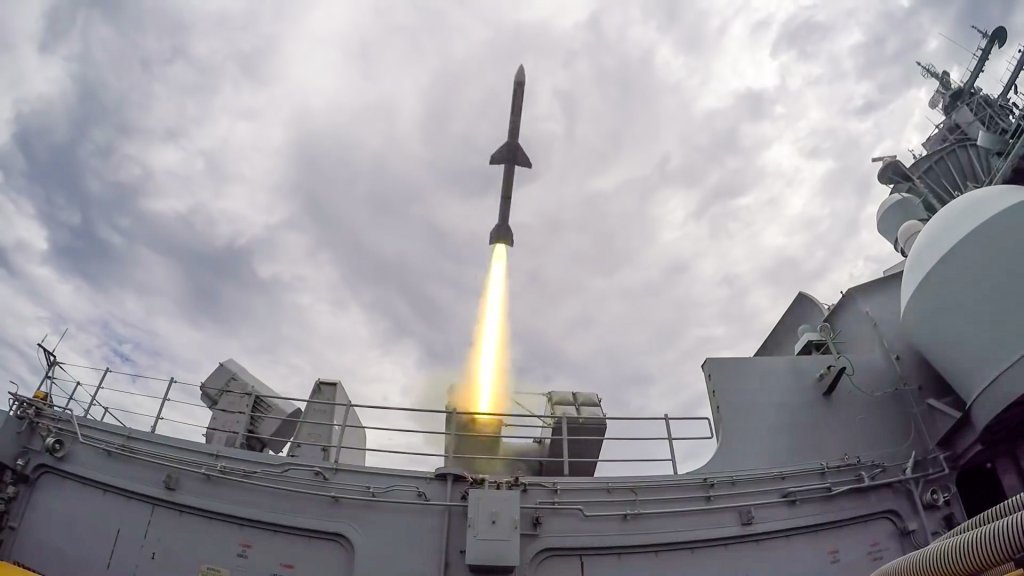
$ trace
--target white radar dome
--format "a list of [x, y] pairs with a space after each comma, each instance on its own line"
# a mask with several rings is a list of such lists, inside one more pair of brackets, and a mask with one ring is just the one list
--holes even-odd
[[908, 221], [928, 219], [928, 216], [921, 203], [920, 199], [910, 194], [902, 193], [892, 193], [881, 202], [876, 214], [876, 223], [878, 232], [892, 245], [896, 248], [898, 229]]
[[909, 254], [913, 245], [921, 231], [924, 227], [924, 223], [919, 220], [912, 220], [904, 223], [899, 229], [897, 233], [897, 244], [904, 254]]
[[977, 189], [955, 199], [941, 209], [918, 234], [906, 262], [901, 285], [901, 311], [903, 328], [909, 339], [969, 404], [1008, 368], [1020, 359], [1024, 350], [1024, 310], [1019, 303], [1024, 280], [1024, 187], [1003, 185]]

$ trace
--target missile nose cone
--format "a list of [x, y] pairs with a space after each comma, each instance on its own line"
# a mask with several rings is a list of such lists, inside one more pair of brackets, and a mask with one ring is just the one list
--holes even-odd
[[525, 83], [526, 78], [525, 75], [525, 70], [522, 64], [518, 68], [514, 80], [515, 83]]

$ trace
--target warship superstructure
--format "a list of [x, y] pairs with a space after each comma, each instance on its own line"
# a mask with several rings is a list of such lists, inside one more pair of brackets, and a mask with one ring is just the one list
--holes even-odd
[[[966, 78], [958, 80], [928, 64], [918, 65], [938, 85], [929, 105], [944, 116], [910, 166], [892, 157], [880, 157], [879, 182], [890, 189], [877, 212], [877, 230], [904, 260], [872, 280], [849, 288], [831, 305], [799, 292], [751, 358], [708, 358], [702, 366], [711, 406], [711, 418], [659, 415], [623, 417], [588, 390], [550, 391], [508, 413], [475, 413], [452, 406], [396, 407], [354, 403], [339, 380], [316, 379], [308, 398], [284, 397], [235, 360], [222, 361], [203, 382], [192, 383], [64, 362], [50, 346], [39, 344], [46, 371], [34, 390], [23, 386], [0, 417], [0, 561], [41, 575], [454, 575], [496, 573], [527, 575], [744, 574], [822, 575], [1011, 573], [1024, 549], [1024, 440], [1024, 315], [1017, 304], [1024, 281], [1024, 136], [1015, 86], [1024, 62], [1018, 55], [999, 94], [986, 94], [976, 80], [1008, 35], [999, 27], [985, 32]], [[489, 243], [512, 245], [509, 211], [514, 168], [531, 166], [518, 141], [525, 72], [518, 70], [508, 140], [490, 161], [506, 167], [501, 210]], [[680, 472], [677, 455], [693, 439], [714, 439], [718, 449], [698, 470]], [[367, 431], [412, 438], [403, 448], [370, 445]], [[367, 454], [395, 457], [409, 464], [394, 468], [367, 466]]]

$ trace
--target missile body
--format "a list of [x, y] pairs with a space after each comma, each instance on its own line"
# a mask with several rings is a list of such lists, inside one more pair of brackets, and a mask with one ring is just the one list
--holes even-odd
[[526, 80], [524, 67], [520, 65], [515, 76], [507, 140], [491, 155], [489, 165], [504, 165], [499, 208], [498, 221], [490, 232], [489, 245], [504, 244], [510, 247], [514, 245], [513, 235], [509, 222], [513, 187], [516, 166], [532, 169], [532, 163], [519, 142], [519, 137]]

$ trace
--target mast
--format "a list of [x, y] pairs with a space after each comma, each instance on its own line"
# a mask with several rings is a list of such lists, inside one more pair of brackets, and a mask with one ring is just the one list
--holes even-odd
[[974, 27], [986, 40], [984, 47], [979, 55], [976, 63], [963, 87], [963, 94], [969, 94], [983, 71], [992, 51], [997, 45], [1001, 48], [1005, 43], [1008, 36], [1006, 28], [1002, 26], [998, 26], [989, 33]]
[[1011, 89], [1015, 86], [1018, 78], [1024, 66], [1024, 48], [1019, 47], [1017, 51], [1017, 56], [1015, 65], [997, 98], [997, 102], [1005, 102]]

